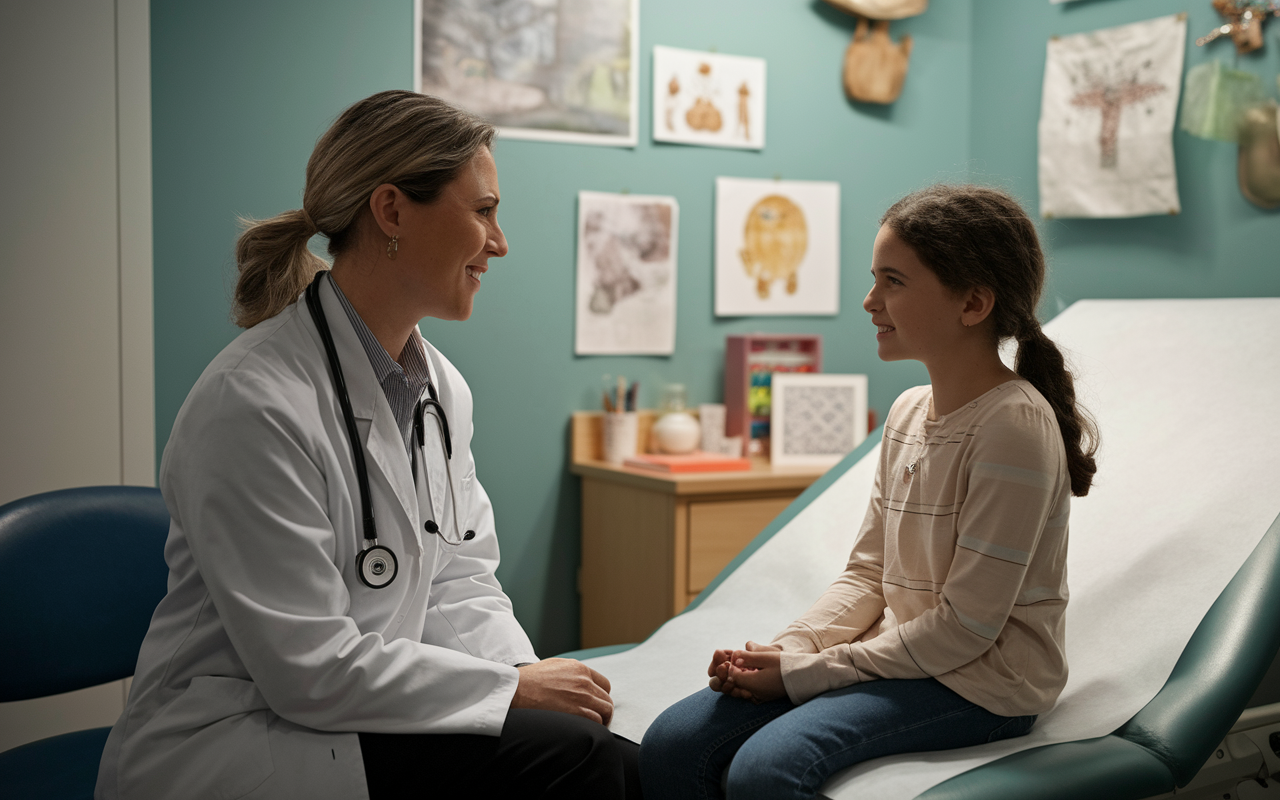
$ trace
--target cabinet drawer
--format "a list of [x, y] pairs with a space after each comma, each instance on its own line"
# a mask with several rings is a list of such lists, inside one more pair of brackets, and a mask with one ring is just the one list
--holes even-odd
[[702, 591], [728, 563], [794, 500], [793, 496], [771, 498], [689, 503], [689, 552], [687, 588], [692, 595]]

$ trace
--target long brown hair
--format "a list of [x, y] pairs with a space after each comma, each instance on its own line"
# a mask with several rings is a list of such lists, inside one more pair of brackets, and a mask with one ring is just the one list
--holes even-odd
[[262, 221], [242, 220], [245, 227], [235, 246], [239, 275], [235, 292], [234, 321], [245, 329], [276, 315], [296, 299], [317, 272], [329, 266], [307, 248], [307, 243], [316, 232], [327, 236], [329, 254], [336, 256], [351, 244], [358, 220], [376, 186], [391, 183], [416, 202], [431, 203], [482, 147], [491, 147], [495, 133], [493, 126], [436, 98], [407, 91], [396, 90], [377, 93], [350, 106], [318, 141], [307, 165], [302, 207]]
[[1014, 370], [1044, 396], [1054, 410], [1065, 444], [1072, 494], [1086, 496], [1095, 473], [1099, 433], [1095, 420], [1076, 400], [1073, 376], [1056, 344], [1043, 333], [1036, 312], [1045, 277], [1045, 260], [1034, 225], [1017, 201], [1000, 190], [972, 185], [937, 185], [910, 194], [890, 207], [881, 219], [938, 277], [943, 286], [958, 293], [977, 287], [988, 287], [997, 298], [991, 315], [997, 342], [1012, 337], [1019, 344]]

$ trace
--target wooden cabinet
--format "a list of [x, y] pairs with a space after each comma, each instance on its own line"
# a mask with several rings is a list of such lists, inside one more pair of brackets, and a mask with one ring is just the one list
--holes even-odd
[[610, 465], [599, 459], [599, 413], [574, 414], [572, 473], [582, 478], [582, 562], [579, 580], [581, 599], [581, 647], [589, 647], [640, 641], [693, 600], [736, 555], [824, 471], [820, 468], [772, 468], [764, 458], [754, 462], [752, 471], [671, 475]]

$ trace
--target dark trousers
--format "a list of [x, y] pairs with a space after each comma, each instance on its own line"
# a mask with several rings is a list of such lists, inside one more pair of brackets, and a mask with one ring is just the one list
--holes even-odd
[[529, 709], [511, 709], [499, 737], [463, 734], [359, 734], [370, 800], [400, 800], [441, 797], [546, 799], [583, 800], [638, 800], [641, 796], [637, 764], [638, 744], [613, 735], [602, 725], [567, 713]]

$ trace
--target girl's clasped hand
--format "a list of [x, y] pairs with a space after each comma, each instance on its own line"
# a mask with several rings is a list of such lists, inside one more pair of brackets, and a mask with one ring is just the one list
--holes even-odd
[[738, 650], [717, 649], [714, 653], [708, 671], [710, 689], [735, 697], [759, 703], [772, 701], [787, 696], [781, 672], [781, 646], [748, 641], [744, 649]]

